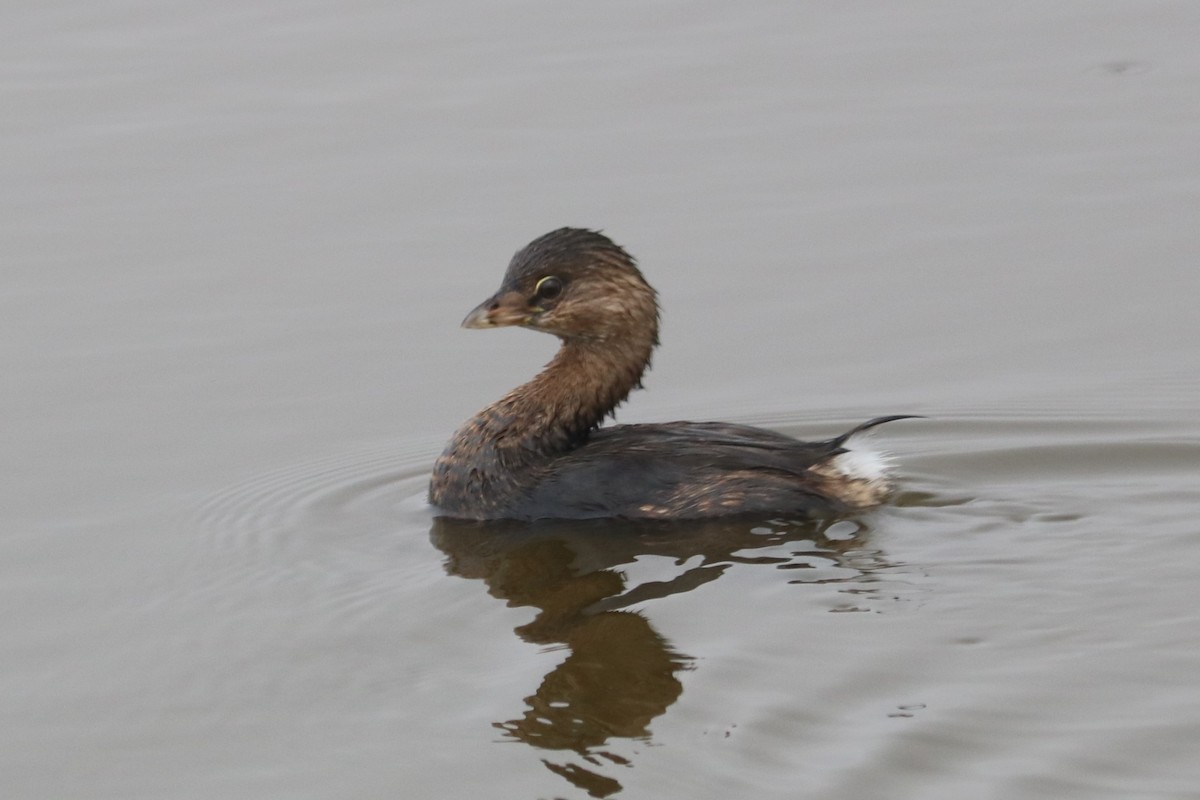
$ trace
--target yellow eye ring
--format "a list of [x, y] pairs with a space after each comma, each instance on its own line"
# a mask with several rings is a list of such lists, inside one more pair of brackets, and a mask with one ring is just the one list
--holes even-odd
[[538, 300], [551, 300], [556, 298], [562, 293], [563, 287], [562, 281], [555, 276], [545, 276], [538, 281], [535, 286], [535, 295]]

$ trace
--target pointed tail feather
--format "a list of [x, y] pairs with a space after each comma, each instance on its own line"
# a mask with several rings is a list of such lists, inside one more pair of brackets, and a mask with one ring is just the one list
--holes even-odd
[[918, 415], [890, 415], [874, 418], [856, 426], [843, 434], [829, 441], [831, 450], [836, 450], [842, 448], [845, 443], [852, 437], [869, 429], [889, 422], [906, 419], [920, 419], [925, 417]]

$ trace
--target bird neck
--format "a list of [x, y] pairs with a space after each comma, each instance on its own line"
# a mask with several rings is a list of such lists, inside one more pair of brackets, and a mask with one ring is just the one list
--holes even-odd
[[502, 436], [527, 453], [546, 454], [570, 450], [581, 442], [639, 385], [656, 342], [652, 331], [649, 336], [634, 339], [606, 340], [567, 339], [541, 373], [500, 400], [493, 407], [508, 424]]

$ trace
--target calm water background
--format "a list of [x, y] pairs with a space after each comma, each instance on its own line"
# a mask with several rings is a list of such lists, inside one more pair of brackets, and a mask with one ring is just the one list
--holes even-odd
[[[1200, 6], [1192, 2], [495, 4], [214, 2], [188, 5], [128, 1], [9, 6], [0, 25], [0, 470], [0, 795], [7, 798], [372, 798], [379, 797], [1178, 798], [1200, 796], [1200, 223]], [[555, 342], [527, 331], [460, 332], [459, 319], [494, 288], [513, 250], [562, 224], [601, 227], [635, 253], [665, 301], [665, 340], [646, 385], [619, 414], [622, 421], [725, 418], [820, 438], [875, 413], [926, 413], [877, 435], [900, 463], [904, 489], [892, 507], [823, 526], [775, 519], [646, 531], [611, 525], [514, 530], [437, 524], [424, 503], [425, 475], [444, 440], [462, 419], [538, 369]]]

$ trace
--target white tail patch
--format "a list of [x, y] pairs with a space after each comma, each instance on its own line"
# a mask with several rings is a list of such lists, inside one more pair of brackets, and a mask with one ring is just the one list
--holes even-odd
[[833, 460], [834, 468], [848, 479], [865, 481], [869, 483], [888, 483], [893, 464], [891, 456], [860, 436], [855, 436], [846, 444], [847, 452], [837, 455]]
[[828, 461], [815, 467], [811, 471], [824, 479], [823, 489], [831, 496], [853, 508], [866, 508], [884, 502], [892, 487], [889, 475], [892, 465], [890, 457], [884, 452], [873, 446], [861, 436], [853, 436], [844, 446], [846, 450]]

